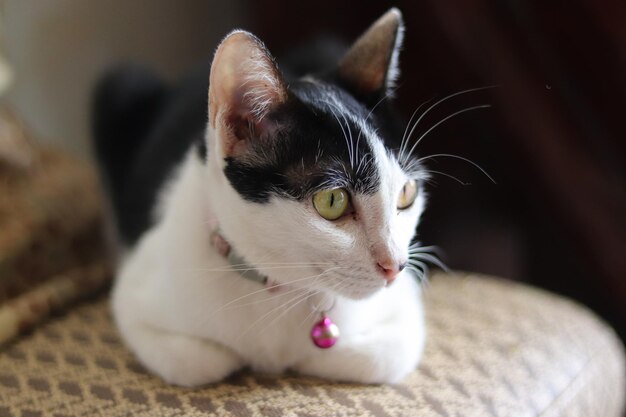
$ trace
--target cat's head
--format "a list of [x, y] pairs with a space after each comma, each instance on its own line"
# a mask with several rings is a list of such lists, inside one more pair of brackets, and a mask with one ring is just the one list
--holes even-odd
[[244, 31], [235, 31], [228, 35], [217, 49], [212, 66], [209, 91], [208, 167], [211, 190], [210, 200], [222, 232], [239, 254], [273, 280], [305, 288], [328, 290], [352, 298], [366, 297], [391, 282], [405, 268], [409, 255], [409, 247], [425, 202], [421, 184], [425, 176], [418, 165], [400, 156], [402, 133], [393, 121], [387, 100], [397, 76], [397, 57], [402, 39], [403, 26], [400, 11], [392, 9], [375, 22], [352, 46], [333, 70], [326, 74], [308, 76], [288, 84], [268, 51], [256, 37]]

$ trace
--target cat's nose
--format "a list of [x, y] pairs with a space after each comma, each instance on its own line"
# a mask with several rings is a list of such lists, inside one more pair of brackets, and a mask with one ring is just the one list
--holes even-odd
[[389, 285], [395, 280], [397, 276], [406, 266], [407, 262], [390, 259], [386, 259], [378, 262], [377, 265], [384, 278], [387, 282], [387, 285]]

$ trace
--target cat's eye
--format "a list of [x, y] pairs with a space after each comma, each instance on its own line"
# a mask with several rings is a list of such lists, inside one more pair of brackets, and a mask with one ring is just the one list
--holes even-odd
[[398, 209], [403, 210], [409, 208], [414, 202], [416, 198], [417, 194], [417, 184], [415, 180], [410, 180], [405, 183], [402, 189], [399, 196], [397, 206]]
[[313, 197], [313, 204], [318, 213], [326, 220], [335, 220], [341, 217], [346, 211], [349, 205], [349, 196], [346, 190], [342, 188], [336, 188], [332, 189], [328, 189], [317, 192]]

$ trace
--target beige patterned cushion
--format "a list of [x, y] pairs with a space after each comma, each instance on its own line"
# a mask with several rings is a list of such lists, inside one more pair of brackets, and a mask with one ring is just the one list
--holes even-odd
[[111, 274], [107, 261], [102, 216], [103, 204], [96, 174], [92, 167], [57, 150], [44, 148], [31, 141], [27, 131], [16, 117], [0, 107], [0, 346], [47, 317], [49, 313], [66, 307], [76, 300], [102, 289], [109, 281]]
[[145, 373], [122, 344], [112, 324], [106, 298], [76, 308], [65, 316], [55, 319], [0, 351], [0, 416], [193, 416], [216, 415], [251, 416], [367, 416], [525, 417], [529, 416], [618, 417], [624, 408], [625, 372], [623, 348], [613, 331], [582, 306], [554, 295], [511, 282], [473, 275], [447, 276], [436, 274], [426, 290], [426, 304], [429, 335], [424, 359], [418, 370], [397, 386], [370, 386], [330, 383], [306, 377], [254, 375], [243, 372], [222, 383], [195, 390], [172, 387]]

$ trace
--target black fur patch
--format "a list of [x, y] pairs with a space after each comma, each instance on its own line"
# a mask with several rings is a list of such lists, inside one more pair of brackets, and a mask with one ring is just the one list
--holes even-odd
[[[317, 190], [328, 187], [345, 187], [353, 192], [369, 194], [376, 191], [380, 183], [379, 175], [373, 164], [371, 146], [356, 122], [343, 114], [342, 108], [376, 132], [391, 153], [397, 152], [402, 132], [389, 103], [384, 99], [370, 115], [374, 103], [365, 105], [337, 85], [330, 73], [319, 82], [290, 81], [291, 100], [266, 117], [274, 118], [282, 127], [270, 141], [272, 146], [258, 146], [252, 150], [254, 158], [226, 160], [225, 175], [243, 198], [256, 203], [266, 203], [272, 195], [299, 200], [308, 198]], [[138, 76], [136, 70], [107, 79], [100, 87], [100, 99], [95, 107], [95, 132], [100, 163], [106, 176], [121, 236], [126, 243], [132, 245], [151, 224], [153, 208], [160, 190], [192, 145], [199, 158], [206, 160], [207, 149], [204, 143], [204, 134], [207, 123], [207, 97], [209, 70], [207, 65], [176, 87], [165, 86], [149, 74]], [[121, 97], [132, 105], [132, 111], [123, 110], [128, 107], [114, 100], [103, 100], [102, 96]], [[113, 123], [109, 120], [122, 120], [125, 124]], [[136, 111], [147, 117], [135, 117]]]
[[[94, 132], [98, 159], [104, 174], [115, 212], [118, 229], [125, 243], [133, 244], [152, 223], [152, 213], [159, 191], [192, 145], [203, 142], [207, 119], [208, 66], [190, 76], [175, 87], [167, 86], [150, 73], [133, 68], [118, 70], [104, 79], [98, 86], [94, 109]], [[118, 98], [105, 100], [108, 96]], [[123, 124], [114, 122], [119, 119]]]
[[[224, 172], [233, 187], [247, 200], [259, 203], [267, 202], [272, 194], [300, 200], [309, 197], [317, 190], [328, 187], [343, 187], [355, 193], [372, 194], [378, 189], [380, 182], [379, 174], [374, 164], [373, 151], [367, 137], [369, 131], [388, 135], [392, 143], [394, 135], [390, 133], [392, 122], [380, 123], [381, 111], [371, 112], [342, 89], [322, 81], [299, 81], [291, 84], [292, 97], [286, 104], [267, 116], [275, 123], [282, 127], [274, 137], [257, 142], [271, 142], [271, 149], [266, 145], [259, 145], [259, 149], [252, 148], [253, 157], [239, 159], [227, 158]], [[360, 125], [367, 125], [366, 132]]]

